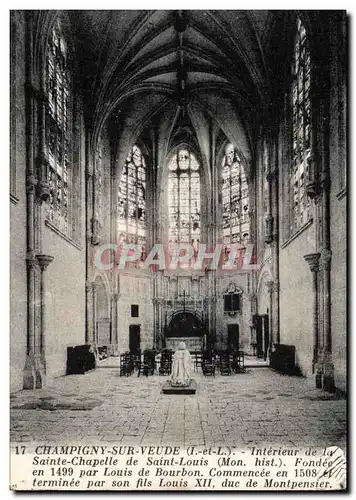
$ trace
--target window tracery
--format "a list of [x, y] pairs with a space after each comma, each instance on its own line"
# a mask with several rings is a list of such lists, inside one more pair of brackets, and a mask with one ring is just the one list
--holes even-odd
[[170, 245], [182, 243], [192, 244], [196, 250], [199, 245], [201, 234], [201, 205], [200, 166], [194, 154], [185, 149], [179, 149], [170, 162], [168, 166], [169, 171], [168, 178], [168, 198], [169, 220], [169, 241]]
[[144, 260], [144, 255], [146, 251], [146, 165], [144, 157], [139, 147], [134, 145], [126, 160], [119, 186], [118, 207], [118, 229], [119, 241], [122, 243], [130, 243], [140, 245], [142, 250], [141, 260]]
[[48, 102], [47, 125], [46, 129], [49, 165], [48, 177], [50, 192], [47, 214], [47, 219], [54, 224], [64, 233], [70, 233], [70, 219], [72, 175], [71, 167], [72, 163], [72, 90], [69, 63], [69, 52], [60, 20], [58, 19], [53, 28], [48, 43], [46, 87]]
[[293, 212], [291, 229], [296, 230], [305, 224], [310, 219], [309, 200], [306, 191], [306, 187], [308, 180], [308, 159], [310, 155], [311, 102], [310, 96], [311, 74], [311, 67], [309, 46], [306, 30], [300, 19], [297, 19], [297, 31], [295, 40], [292, 73], [293, 78], [292, 85], [292, 163], [291, 189], [293, 198]]
[[237, 244], [241, 248], [245, 248], [250, 240], [250, 230], [249, 199], [248, 184], [241, 159], [238, 153], [232, 144], [228, 144], [225, 149], [225, 154], [223, 158], [221, 170], [222, 180], [222, 198], [223, 220], [223, 240], [225, 259], [227, 260], [232, 244]]

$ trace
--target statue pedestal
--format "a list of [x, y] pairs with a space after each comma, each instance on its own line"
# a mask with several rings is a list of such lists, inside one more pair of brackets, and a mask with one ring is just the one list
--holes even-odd
[[191, 379], [189, 385], [187, 386], [171, 386], [170, 381], [166, 381], [166, 382], [162, 388], [162, 393], [165, 394], [184, 394], [182, 395], [190, 394], [194, 394], [196, 393], [197, 385], [194, 379]]

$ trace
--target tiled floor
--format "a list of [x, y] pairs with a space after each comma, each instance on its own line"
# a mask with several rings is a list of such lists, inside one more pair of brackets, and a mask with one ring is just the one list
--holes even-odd
[[233, 446], [276, 444], [281, 445], [339, 446], [345, 449], [346, 437], [346, 401], [335, 396], [315, 389], [313, 380], [278, 374], [267, 368], [247, 368], [247, 373], [228, 376], [205, 377], [200, 373], [193, 373], [198, 385], [197, 395], [161, 395], [161, 388], [167, 378], [161, 376], [139, 377], [135, 374], [129, 377], [120, 377], [117, 367], [109, 359], [105, 367], [83, 375], [66, 376], [55, 380], [52, 385], [42, 390], [18, 392], [11, 396], [11, 440], [15, 442], [42, 443], [85, 443], [112, 442], [135, 445], [143, 444], [196, 445], [210, 446], [227, 444]]

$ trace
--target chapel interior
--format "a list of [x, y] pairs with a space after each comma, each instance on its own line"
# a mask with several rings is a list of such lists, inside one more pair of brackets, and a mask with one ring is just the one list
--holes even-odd
[[[100, 364], [100, 353], [115, 358], [126, 352], [174, 350], [183, 339], [190, 352], [231, 350], [269, 362], [292, 352], [295, 366], [302, 376], [315, 378], [315, 386], [330, 392], [346, 391], [347, 357], [346, 315], [347, 201], [347, 17], [345, 11], [101, 10], [50, 11], [14, 10], [10, 12], [10, 280], [11, 390], [36, 389], [67, 373], [70, 348], [88, 345]], [[159, 266], [162, 247], [166, 257], [177, 256], [178, 266]], [[120, 251], [136, 244], [130, 255], [124, 268], [119, 268]], [[196, 265], [203, 252], [212, 254], [221, 249], [215, 267], [209, 255]], [[145, 264], [151, 255], [158, 263]]]

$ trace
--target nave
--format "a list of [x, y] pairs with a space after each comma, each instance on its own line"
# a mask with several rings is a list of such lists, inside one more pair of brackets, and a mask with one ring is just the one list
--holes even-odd
[[[347, 316], [346, 311], [347, 207], [347, 16], [345, 11], [104, 10], [42, 11], [12, 10], [10, 22], [11, 43], [10, 146], [11, 287], [10, 296], [11, 344], [10, 374], [11, 392], [45, 390], [62, 377], [96, 368], [88, 377], [101, 379], [99, 358], [117, 359], [125, 353], [174, 351], [182, 340], [190, 352], [230, 353], [234, 356], [255, 356], [283, 372], [294, 371], [327, 393], [342, 397], [347, 393]], [[216, 378], [202, 383], [219, 385]], [[239, 378], [231, 376], [226, 383], [230, 385]], [[265, 369], [266, 378], [276, 376]]]

